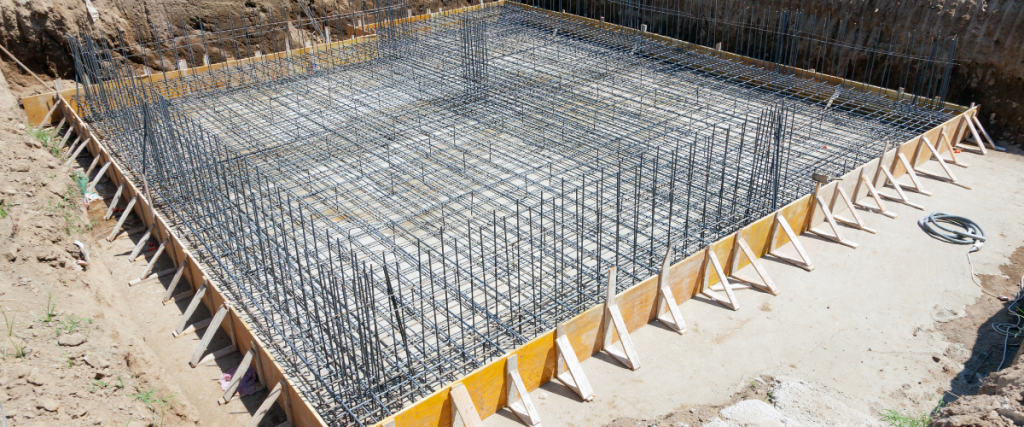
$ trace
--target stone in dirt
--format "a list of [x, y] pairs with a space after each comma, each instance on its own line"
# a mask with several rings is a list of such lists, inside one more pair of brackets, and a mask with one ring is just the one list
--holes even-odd
[[51, 398], [42, 398], [37, 402], [37, 407], [45, 410], [49, 412], [56, 412], [60, 405], [57, 401]]
[[108, 361], [100, 355], [96, 353], [87, 354], [84, 360], [89, 366], [100, 369], [104, 369], [110, 366]]
[[58, 338], [58, 344], [62, 346], [77, 346], [83, 344], [86, 340], [85, 336], [79, 333], [75, 333], [67, 335], [63, 335]]

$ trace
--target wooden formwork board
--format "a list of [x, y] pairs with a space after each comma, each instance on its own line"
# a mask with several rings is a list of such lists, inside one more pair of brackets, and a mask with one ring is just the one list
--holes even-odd
[[[217, 283], [209, 280], [203, 267], [177, 235], [172, 232], [162, 215], [158, 212], [153, 216], [154, 222], [145, 214], [150, 208], [150, 202], [135, 183], [124, 175], [123, 170], [104, 145], [99, 142], [89, 127], [68, 104], [65, 99], [59, 99], [60, 107], [69, 124], [81, 138], [89, 138], [88, 149], [93, 156], [112, 163], [106, 172], [110, 180], [116, 185], [124, 185], [122, 196], [127, 200], [137, 197], [133, 211], [148, 226], [153, 226], [153, 236], [158, 242], [167, 239], [168, 244], [165, 250], [176, 265], [187, 262], [183, 275], [195, 292], [206, 281], [208, 298], [204, 298], [203, 302], [211, 312], [215, 312], [226, 300]], [[286, 379], [283, 369], [276, 359], [266, 350], [267, 346], [255, 335], [247, 322], [232, 308], [221, 327], [231, 337], [239, 352], [245, 353], [255, 344], [259, 358], [254, 363], [263, 383], [271, 387], [281, 381], [294, 385], [292, 380]], [[292, 424], [299, 427], [310, 426], [326, 426], [325, 422], [295, 387], [287, 387], [286, 391], [278, 398], [278, 402], [285, 409]]]
[[[482, 419], [506, 407], [508, 386], [504, 368], [508, 357], [517, 354], [519, 373], [528, 391], [533, 390], [553, 379], [557, 361], [554, 331], [549, 331], [456, 381], [465, 385]], [[444, 387], [376, 425], [381, 426], [394, 421], [394, 427], [420, 426], [446, 427], [451, 425], [451, 400], [449, 396], [450, 387]], [[658, 276], [653, 276], [617, 295], [616, 300], [628, 329], [631, 332], [655, 320], [657, 313]], [[604, 305], [600, 304], [564, 323], [564, 330], [578, 359], [582, 361], [601, 351], [603, 347], [604, 329], [603, 325]], [[678, 303], [682, 303], [700, 293], [700, 281], [703, 277], [704, 252], [698, 252], [671, 266], [669, 284]], [[823, 222], [821, 210], [815, 208], [814, 194], [809, 194], [778, 210], [798, 235]], [[770, 247], [771, 230], [775, 217], [774, 213], [743, 227], [742, 234], [756, 255], [761, 258], [771, 251], [790, 242], [783, 233], [779, 235], [775, 247]], [[922, 135], [933, 141], [942, 128], [960, 138], [964, 134], [965, 120], [977, 114], [978, 108], [973, 107]], [[723, 262], [726, 275], [731, 275], [731, 252], [735, 238], [734, 234], [713, 243], [712, 249]], [[829, 201], [836, 187], [841, 185], [850, 194], [859, 177], [859, 168], [837, 181], [821, 188], [818, 194]], [[888, 151], [882, 159], [890, 159], [898, 153], [912, 156], [921, 135]], [[862, 167], [875, 168], [879, 164], [877, 158]], [[750, 263], [742, 257], [737, 267], [741, 269]], [[902, 168], [893, 173], [898, 178], [907, 172]], [[914, 167], [928, 161], [922, 156]], [[708, 286], [719, 282], [713, 275]]]

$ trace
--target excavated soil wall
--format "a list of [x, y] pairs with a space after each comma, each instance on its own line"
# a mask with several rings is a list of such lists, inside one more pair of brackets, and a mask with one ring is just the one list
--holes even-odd
[[[933, 37], [955, 36], [958, 40], [957, 57], [960, 65], [955, 68], [949, 96], [950, 101], [964, 105], [979, 103], [983, 106], [981, 117], [994, 136], [1009, 142], [1024, 143], [1024, 105], [1016, 99], [1024, 92], [1024, 31], [1020, 24], [1024, 18], [1024, 2], [1017, 0], [749, 0], [730, 4], [730, 8], [754, 5], [776, 9], [802, 10], [807, 13], [852, 21], [869, 33], [879, 26], [915, 31], [921, 36]], [[44, 79], [73, 78], [73, 66], [66, 35], [85, 31], [100, 36], [113, 43], [119, 36], [127, 40], [152, 40], [154, 31], [161, 39], [171, 32], [180, 37], [183, 27], [192, 35], [200, 35], [200, 28], [212, 28], [220, 18], [241, 13], [280, 16], [281, 7], [290, 2], [259, 0], [97, 0], [93, 3], [99, 12], [100, 20], [93, 24], [82, 0], [0, 0], [0, 42]], [[38, 82], [17, 68], [7, 57], [3, 57], [3, 69], [17, 96], [42, 91]], [[290, 3], [289, 18], [298, 20], [303, 15], [297, 4]], [[327, 2], [327, 8], [348, 9], [351, 2]], [[413, 0], [415, 7], [422, 10], [438, 1]], [[158, 58], [150, 58], [148, 66], [159, 69], [161, 64]], [[462, 5], [463, 1], [444, 2], [445, 9]], [[325, 7], [323, 1], [313, 1], [308, 4], [315, 9]], [[174, 61], [164, 61], [162, 65], [173, 70]]]

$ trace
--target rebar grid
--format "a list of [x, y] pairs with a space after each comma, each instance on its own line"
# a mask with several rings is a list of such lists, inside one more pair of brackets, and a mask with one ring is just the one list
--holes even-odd
[[251, 319], [299, 389], [329, 423], [341, 425], [376, 421], [601, 302], [611, 266], [618, 266], [619, 292], [657, 273], [663, 257], [680, 260], [812, 190], [811, 172], [840, 175], [881, 154], [884, 144], [907, 140], [950, 119], [950, 113], [663, 44], [635, 28], [605, 29], [570, 16], [509, 3], [415, 21], [399, 21], [404, 4], [378, 4], [383, 31], [361, 43], [339, 44], [315, 52], [282, 55], [148, 84], [134, 82], [130, 66], [88, 38], [74, 44], [80, 74], [92, 76], [82, 92], [87, 116], [134, 173], [146, 175], [158, 205]]

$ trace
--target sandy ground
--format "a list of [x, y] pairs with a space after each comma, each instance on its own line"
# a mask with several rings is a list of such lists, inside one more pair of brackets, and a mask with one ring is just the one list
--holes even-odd
[[[776, 297], [748, 289], [737, 293], [742, 308], [736, 313], [698, 298], [680, 306], [691, 330], [681, 337], [653, 322], [631, 336], [644, 366], [633, 372], [602, 354], [581, 363], [597, 395], [593, 402], [583, 403], [559, 383], [551, 382], [530, 393], [545, 425], [584, 426], [606, 424], [617, 418], [649, 420], [677, 410], [704, 405], [723, 405], [761, 374], [788, 377], [833, 390], [858, 418], [866, 414], [874, 419], [885, 409], [916, 413], [931, 411], [950, 388], [976, 387], [984, 373], [963, 364], [978, 359], [989, 349], [971, 345], [966, 335], [954, 342], [940, 324], [964, 315], [984, 294], [972, 281], [964, 247], [943, 243], [927, 237], [915, 223], [925, 213], [906, 206], [890, 204], [900, 215], [896, 220], [866, 213], [867, 221], [879, 234], [843, 229], [850, 239], [862, 245], [857, 250], [805, 235], [800, 238], [817, 267], [812, 273], [769, 259], [764, 264], [783, 293]], [[954, 171], [972, 190], [930, 180], [926, 184], [935, 196], [910, 195], [929, 212], [938, 211], [968, 216], [982, 225], [991, 239], [972, 259], [979, 274], [1002, 275], [1001, 267], [1024, 240], [1024, 192], [1006, 190], [1024, 185], [1024, 158], [1019, 151], [994, 154], [965, 156], [972, 167]], [[506, 410], [484, 421], [487, 426], [518, 426], [518, 421]], [[957, 330], [985, 331], [985, 316], [978, 315]], [[1004, 286], [995, 293], [1013, 294], [1014, 288]], [[986, 365], [992, 357], [1001, 357], [1001, 348], [993, 355], [984, 355]], [[966, 371], [972, 378], [957, 378]], [[847, 425], [860, 424], [847, 418]]]
[[[70, 174], [88, 168], [93, 159], [85, 154], [69, 168], [29, 133], [24, 116], [0, 74], [0, 170], [0, 311], [4, 335], [0, 337], [0, 402], [8, 426], [146, 425], [165, 426], [211, 425], [244, 425], [266, 396], [266, 390], [219, 407], [216, 402], [222, 393], [218, 380], [223, 372], [241, 362], [238, 352], [192, 370], [188, 364], [200, 336], [194, 333], [174, 339], [171, 334], [189, 300], [165, 306], [159, 302], [170, 277], [129, 287], [128, 281], [140, 276], [153, 253], [132, 263], [126, 259], [141, 235], [126, 237], [108, 243], [105, 239], [116, 221], [101, 220], [108, 206], [104, 201], [95, 201], [87, 208]], [[276, 407], [260, 425], [271, 426], [284, 422], [284, 414]], [[85, 258], [74, 242], [83, 242], [90, 252], [90, 263], [84, 269], [76, 262]], [[99, 195], [112, 196], [116, 188], [102, 180], [96, 188]], [[221, 330], [209, 348], [217, 349], [231, 343]], [[211, 316], [202, 306], [189, 323]], [[171, 267], [165, 256], [153, 270], [158, 271]]]

